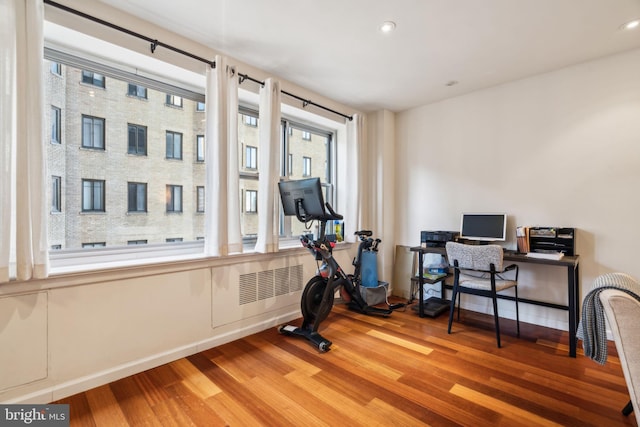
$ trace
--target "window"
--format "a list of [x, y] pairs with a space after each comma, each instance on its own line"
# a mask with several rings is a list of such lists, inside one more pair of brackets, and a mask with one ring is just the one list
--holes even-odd
[[50, 72], [56, 75], [61, 76], [62, 72], [62, 66], [60, 63], [56, 62], [51, 62], [50, 65]]
[[253, 190], [246, 190], [245, 193], [245, 212], [250, 213], [257, 213], [257, 191]]
[[130, 96], [141, 98], [143, 99], [147, 99], [147, 89], [146, 87], [130, 83], [128, 85], [128, 89], [127, 94]]
[[196, 161], [199, 162], [204, 162], [205, 158], [205, 139], [204, 135], [197, 135], [196, 140]]
[[62, 198], [61, 183], [62, 181], [60, 176], [52, 176], [52, 181], [51, 204], [51, 212], [62, 212], [62, 207], [61, 196]]
[[147, 155], [147, 127], [139, 125], [132, 124], [128, 124], [128, 153], [136, 155]]
[[147, 183], [132, 182], [128, 182], [128, 212], [147, 212]]
[[105, 180], [82, 179], [82, 212], [105, 212]]
[[105, 77], [101, 74], [95, 73], [90, 71], [82, 70], [82, 82], [88, 84], [99, 87], [105, 88]]
[[243, 120], [245, 124], [249, 126], [256, 127], [258, 126], [258, 119], [256, 116], [250, 115], [243, 115]]
[[[332, 176], [334, 133], [329, 131], [300, 124], [285, 118], [283, 122], [283, 145], [285, 154], [291, 159], [302, 159], [302, 161], [295, 161], [283, 162], [282, 176], [286, 176], [292, 180], [308, 177], [320, 177], [323, 188], [325, 201], [334, 205], [334, 187], [332, 183]], [[308, 232], [303, 224], [294, 217], [281, 216], [281, 238], [286, 239], [294, 238]]]
[[257, 169], [257, 147], [248, 145], [245, 150], [245, 167], [248, 169]]
[[182, 160], [182, 135], [183, 134], [171, 131], [166, 131], [166, 159], [175, 159]]
[[205, 190], [204, 186], [197, 186], [197, 207], [196, 211], [202, 214], [205, 210]]
[[183, 104], [183, 100], [182, 97], [174, 95], [168, 94], [166, 94], [166, 105], [172, 106], [174, 107], [178, 107], [182, 108]]
[[[199, 135], [205, 135], [204, 115], [196, 112], [196, 103], [205, 101], [203, 86], [201, 94], [180, 86], [169, 75], [164, 82], [159, 74], [156, 79], [128, 73], [137, 65], [127, 63], [128, 58], [108, 62], [111, 66], [104, 66], [87, 58], [46, 48], [44, 63], [48, 71], [51, 61], [63, 64], [65, 76], [74, 78], [56, 78], [50, 75], [44, 80], [46, 87], [42, 108], [50, 115], [47, 139], [58, 133], [55, 128], [57, 110], [50, 114], [52, 106], [60, 107], [60, 133], [63, 144], [46, 144], [48, 179], [57, 175], [63, 185], [60, 201], [61, 211], [48, 215], [48, 236], [51, 243], [61, 244], [64, 249], [72, 251], [81, 249], [83, 243], [107, 241], [104, 230], [108, 230], [109, 247], [123, 247], [131, 240], [145, 240], [149, 243], [164, 243], [166, 237], [181, 236], [187, 242], [205, 234], [205, 217], [198, 210], [195, 187], [205, 185], [206, 165], [196, 163], [196, 149], [193, 145]], [[110, 82], [108, 91], [95, 90], [94, 97], [90, 93], [95, 87], [80, 82], [83, 68], [94, 70]], [[170, 183], [180, 186], [170, 200], [172, 211], [182, 212], [183, 220], [176, 221], [175, 215], [167, 214], [166, 185]], [[171, 156], [184, 159], [188, 155], [190, 162], [174, 161], [167, 165], [164, 136], [167, 130], [180, 132], [169, 133]], [[164, 103], [167, 93], [175, 93], [184, 108], [167, 108]], [[56, 210], [54, 184], [50, 182], [46, 188], [50, 212]], [[110, 68], [117, 63], [125, 64], [122, 69]], [[182, 192], [185, 187], [189, 190], [186, 198]], [[145, 93], [149, 102], [140, 99]], [[163, 68], [159, 65], [157, 72], [162, 74]], [[189, 147], [184, 147], [184, 141], [189, 141]]]
[[61, 144], [61, 112], [60, 108], [51, 105], [51, 118], [50, 116], [51, 124], [51, 143]]
[[166, 212], [182, 212], [182, 186], [178, 185], [166, 185]]
[[179, 237], [175, 238], [166, 238], [166, 242], [169, 243], [182, 242], [183, 240], [183, 238]]
[[99, 248], [104, 247], [106, 246], [106, 242], [92, 242], [90, 243], [82, 243], [82, 248]]
[[54, 244], [50, 246], [50, 249], [53, 250], [58, 250], [62, 249], [62, 245], [58, 244]]
[[196, 111], [199, 112], [204, 112], [205, 110], [205, 103], [203, 102], [197, 102], [196, 105]]
[[311, 176], [311, 158], [309, 157], [304, 156], [303, 159], [303, 177], [307, 177]]
[[127, 245], [140, 245], [147, 244], [148, 241], [146, 239], [143, 239], [139, 240], [129, 240], [127, 241]]
[[104, 150], [105, 120], [100, 118], [82, 115], [82, 147], [86, 148], [99, 149]]

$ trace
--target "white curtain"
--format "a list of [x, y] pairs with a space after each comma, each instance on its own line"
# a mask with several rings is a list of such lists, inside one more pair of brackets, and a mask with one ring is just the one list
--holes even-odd
[[351, 121], [347, 121], [347, 172], [346, 181], [349, 187], [349, 193], [346, 201], [344, 238], [348, 242], [354, 242], [357, 240], [354, 233], [362, 227], [362, 207], [364, 191], [364, 182], [363, 174], [367, 171], [364, 171], [362, 166], [366, 162], [363, 150], [366, 136], [365, 131], [365, 118], [359, 114], [355, 114]]
[[242, 240], [240, 231], [238, 154], [237, 149], [237, 115], [238, 107], [237, 78], [234, 67], [228, 66], [226, 58], [216, 55], [216, 68], [207, 70], [206, 104], [205, 157], [206, 168], [205, 199], [205, 254], [212, 256], [225, 256], [232, 252], [240, 252], [242, 248]]
[[7, 282], [13, 274], [9, 267], [15, 262], [17, 280], [47, 277], [49, 267], [47, 233], [46, 175], [43, 91], [43, 22], [44, 10], [42, 0], [2, 0], [0, 7], [0, 203], [0, 282]]
[[280, 106], [281, 100], [280, 83], [268, 78], [260, 91], [259, 118], [259, 161], [258, 168], [259, 174], [258, 197], [258, 208], [259, 218], [258, 235], [255, 248], [256, 252], [265, 253], [278, 251], [279, 240], [278, 213], [278, 197], [276, 197], [277, 185], [280, 176], [279, 161], [280, 146], [281, 112]]

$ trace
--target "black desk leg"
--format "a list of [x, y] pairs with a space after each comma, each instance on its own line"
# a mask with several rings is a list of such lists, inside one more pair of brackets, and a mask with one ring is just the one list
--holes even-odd
[[577, 341], [576, 334], [579, 317], [579, 290], [578, 288], [579, 280], [578, 265], [574, 266], [568, 266], [568, 282], [569, 326], [569, 353], [570, 357], [576, 357], [576, 353]]
[[418, 255], [419, 253], [418, 260], [419, 258], [418, 269], [418, 278], [419, 292], [418, 313], [421, 318], [425, 317], [424, 310], [424, 281], [422, 268], [423, 264], [423, 252], [419, 250]]

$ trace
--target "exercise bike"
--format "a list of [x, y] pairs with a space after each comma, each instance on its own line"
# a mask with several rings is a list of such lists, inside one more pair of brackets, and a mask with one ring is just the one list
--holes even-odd
[[283, 325], [278, 327], [278, 331], [282, 334], [305, 338], [322, 352], [328, 351], [333, 343], [318, 333], [319, 326], [328, 316], [333, 306], [335, 293], [338, 289], [350, 308], [363, 314], [389, 316], [393, 310], [369, 306], [361, 295], [358, 283], [353, 280], [361, 274], [356, 270], [357, 276], [346, 274], [332, 255], [332, 251], [335, 244], [326, 234], [326, 225], [328, 221], [342, 220], [343, 216], [334, 211], [329, 203], [324, 203], [319, 178], [311, 178], [306, 180], [280, 182], [279, 186], [285, 215], [295, 215], [299, 220], [307, 225], [315, 221], [319, 222], [319, 237], [315, 240], [306, 235], [300, 236], [300, 241], [314, 256], [319, 265], [317, 274], [308, 281], [302, 293], [301, 306], [303, 321], [301, 326]]

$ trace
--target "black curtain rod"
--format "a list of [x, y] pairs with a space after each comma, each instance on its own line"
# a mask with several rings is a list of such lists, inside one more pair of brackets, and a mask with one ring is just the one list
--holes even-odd
[[[306, 106], [311, 105], [340, 116], [351, 121], [353, 120], [353, 117], [339, 112], [301, 97], [281, 89], [281, 93], [285, 94], [298, 100], [303, 103], [303, 108], [308, 107]], [[245, 80], [249, 80], [262, 86], [264, 86], [264, 82], [256, 79], [246, 74], [238, 73], [240, 85]]]
[[215, 62], [167, 44], [133, 31], [111, 23], [77, 10], [55, 2], [50, 0], [44, 0], [44, 3], [68, 12], [82, 17], [89, 20], [130, 35], [146, 41], [150, 43], [151, 52], [154, 53], [156, 48], [159, 46], [181, 54], [205, 63], [209, 65], [213, 68], [215, 68], [216, 64]]
[[[216, 63], [207, 59], [167, 44], [120, 26], [116, 25], [80, 11], [50, 0], [43, 0], [45, 4], [52, 6], [108, 27], [149, 42], [152, 54], [158, 46], [162, 47], [191, 58], [206, 63], [215, 69]], [[281, 90], [281, 92], [302, 102], [304, 107], [311, 105], [340, 116], [351, 121], [353, 117], [303, 98], [289, 92]], [[249, 80], [264, 86], [264, 83], [245, 74], [239, 74], [240, 84], [245, 80]]]

